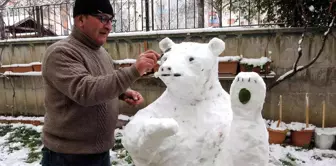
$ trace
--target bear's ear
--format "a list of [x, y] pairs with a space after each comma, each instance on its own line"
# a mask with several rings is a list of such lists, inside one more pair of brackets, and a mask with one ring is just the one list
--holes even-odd
[[167, 37], [163, 39], [159, 42], [159, 46], [162, 52], [166, 52], [167, 50], [171, 49], [171, 48], [175, 43], [169, 38]]
[[218, 38], [214, 37], [214, 38], [210, 40], [208, 46], [210, 50], [215, 56], [219, 56], [225, 49], [225, 42], [222, 40]]

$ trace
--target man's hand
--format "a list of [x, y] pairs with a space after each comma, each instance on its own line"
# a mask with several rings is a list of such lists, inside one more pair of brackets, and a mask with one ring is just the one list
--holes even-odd
[[144, 101], [144, 99], [140, 93], [136, 91], [132, 90], [130, 90], [130, 89], [126, 91], [121, 98], [121, 100], [122, 100], [129, 104], [130, 105], [135, 106], [143, 103]]
[[135, 68], [136, 67], [138, 71], [141, 76], [145, 74], [147, 72], [151, 71], [157, 63], [157, 61], [160, 57], [160, 54], [152, 50], [149, 50], [141, 54], [140, 55], [135, 64]]

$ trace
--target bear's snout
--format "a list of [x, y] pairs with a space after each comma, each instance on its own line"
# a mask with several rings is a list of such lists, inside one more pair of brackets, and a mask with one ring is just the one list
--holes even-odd
[[180, 73], [175, 73], [177, 72], [172, 70], [174, 69], [172, 67], [168, 65], [163, 65], [165, 66], [162, 66], [159, 68], [160, 72], [159, 71], [160, 75], [160, 76], [164, 76], [165, 77], [170, 76], [179, 77], [183, 75]]

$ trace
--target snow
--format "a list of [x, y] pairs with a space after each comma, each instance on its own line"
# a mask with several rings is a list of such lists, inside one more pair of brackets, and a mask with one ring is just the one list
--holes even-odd
[[[305, 166], [329, 166], [336, 165], [336, 150], [324, 150], [315, 148], [310, 150], [306, 149], [302, 149], [298, 147], [288, 146], [284, 147], [273, 143], [270, 147], [270, 162], [269, 166], [281, 166], [285, 165], [280, 161], [287, 161], [292, 163], [292, 165]], [[4, 143], [6, 139], [9, 135], [8, 134], [0, 138], [0, 166], [40, 166], [40, 159], [32, 163], [28, 163], [24, 162], [29, 152], [28, 148], [23, 148], [20, 150], [9, 153], [7, 152], [8, 148], [4, 148]], [[111, 149], [110, 154], [111, 161], [116, 161], [119, 163], [115, 166], [131, 166], [134, 164], [127, 164], [123, 159], [117, 158], [126, 154], [126, 150], [116, 151], [112, 151]], [[35, 126], [28, 124], [11, 124], [17, 127], [23, 126], [21, 127], [31, 128], [37, 131], [41, 132], [42, 126]], [[123, 132], [121, 129], [115, 129], [115, 136]], [[19, 143], [15, 142], [10, 144], [11, 147], [20, 145]], [[4, 126], [8, 124], [1, 124], [0, 122], [0, 126]], [[37, 147], [37, 153], [41, 147]], [[27, 119], [32, 117], [21, 117]]]
[[278, 125], [278, 121], [271, 121], [268, 127], [269, 128], [273, 130], [282, 130], [283, 131], [287, 129], [287, 127], [286, 123], [282, 122], [281, 121], [279, 127], [276, 125]]
[[119, 120], [127, 121], [131, 120], [131, 117], [127, 116], [128, 115], [119, 114], [118, 117]]
[[[26, 159], [29, 152], [29, 148], [23, 148], [19, 150], [9, 154], [6, 153], [4, 149], [2, 153], [0, 150], [0, 157], [1, 161], [0, 166], [40, 166], [39, 161], [38, 162], [30, 163], [26, 163], [24, 160]], [[2, 144], [4, 140], [7, 137], [4, 137], [0, 138], [0, 144]]]
[[301, 45], [298, 49], [298, 52], [301, 52], [302, 50]]
[[1, 67], [5, 68], [10, 67], [29, 67], [33, 65], [30, 64], [13, 64], [9, 65], [2, 65]]
[[332, 127], [328, 128], [315, 128], [315, 132], [319, 135], [336, 135], [336, 127]]
[[[250, 165], [267, 166], [269, 161], [269, 150], [268, 133], [266, 125], [261, 113], [266, 95], [266, 84], [260, 76], [259, 74], [252, 72], [240, 72], [233, 81], [231, 85], [230, 92], [231, 106], [233, 113], [233, 119], [229, 135], [225, 142], [221, 146], [222, 148], [217, 158], [215, 166], [222, 166], [224, 162], [226, 166], [235, 166]], [[247, 98], [247, 102], [241, 99], [241, 93], [243, 89], [247, 89], [251, 98]]]
[[[176, 44], [167, 37], [159, 42], [160, 49], [163, 51], [171, 47], [171, 51], [165, 53], [162, 62], [161, 68], [156, 74], [165, 84], [167, 88], [160, 97], [146, 107], [138, 111], [130, 122], [125, 126], [123, 134], [124, 135], [122, 143], [131, 156], [135, 165], [139, 166], [158, 165], [162, 166], [181, 165], [212, 165], [216, 155], [220, 149], [220, 145], [226, 138], [229, 131], [232, 115], [228, 93], [222, 87], [218, 79], [218, 61], [217, 57], [224, 51], [225, 43], [219, 39], [215, 38], [208, 43], [182, 43]], [[189, 61], [191, 54], [194, 60]], [[202, 65], [203, 71], [198, 67]]]
[[2, 65], [0, 66], [4, 68], [7, 67], [5, 68], [10, 67], [29, 67], [35, 65], [40, 65], [43, 63], [39, 62], [30, 62], [32, 63], [24, 64], [14, 64], [6, 65]]
[[300, 46], [302, 43], [303, 39], [301, 38], [298, 43]]
[[[252, 31], [250, 32], [259, 31], [265, 31], [277, 29], [281, 29], [282, 28], [270, 27], [269, 28], [263, 27], [257, 27], [259, 28], [251, 27], [231, 27], [217, 28], [213, 28], [208, 28], [188, 29], [164, 30], [145, 31], [135, 32], [126, 32], [110, 33], [108, 37], [110, 38], [119, 37], [140, 36], [161, 35], [182, 34], [200, 33], [209, 32], [224, 32], [243, 31]], [[68, 36], [58, 36], [54, 37], [44, 37], [24, 38], [20, 38], [1, 40], [0, 43], [5, 43], [12, 42], [10, 43], [21, 42], [42, 41], [55, 41], [63, 39], [64, 39]]]
[[31, 72], [19, 72], [5, 71], [6, 72], [2, 74], [5, 76], [41, 76], [42, 74], [41, 70], [40, 72], [33, 71]]
[[[292, 70], [289, 71], [280, 76], [276, 81], [278, 81], [282, 80], [286, 77], [294, 72], [293, 68]], [[298, 70], [304, 67], [305, 66], [297, 66], [296, 70]]]
[[289, 130], [299, 131], [304, 130], [313, 130], [317, 127], [316, 126], [312, 124], [308, 124], [308, 126], [307, 128], [305, 123], [295, 122], [291, 122], [291, 123], [286, 125]]
[[[241, 56], [225, 56], [221, 57], [218, 57], [218, 61], [221, 62], [237, 61], [240, 61], [241, 60]], [[131, 64], [136, 62], [136, 59], [121, 59], [119, 60], [114, 60], [114, 63], [117, 64]]]
[[[12, 123], [11, 125], [16, 128], [20, 127], [24, 127], [31, 128], [39, 132], [42, 132], [42, 127], [44, 126], [39, 125], [41, 126], [37, 126], [30, 124], [16, 123]], [[8, 125], [6, 124], [4, 124], [0, 123], [0, 126]], [[27, 118], [29, 118], [28, 116]]]
[[162, 35], [181, 34], [186, 34], [188, 35], [192, 33], [196, 33], [213, 32], [224, 32], [243, 31], [258, 31], [263, 30], [280, 29], [278, 28], [267, 28], [261, 27], [257, 28], [253, 27], [230, 27], [216, 28], [208, 27], [210, 28], [204, 28], [190, 29], [186, 29], [166, 30], [160, 30], [150, 31], [132, 32], [112, 33], [109, 34], [109, 37], [118, 37], [135, 36], [139, 36], [158, 35]]
[[[39, 117], [35, 117], [21, 116], [13, 117], [15, 116], [0, 116], [0, 121], [3, 120], [17, 120], [32, 121], [37, 121], [44, 122], [44, 116]], [[126, 115], [120, 114], [118, 116], [119, 121], [120, 120], [122, 120], [127, 121], [132, 119], [133, 118]]]
[[263, 57], [259, 58], [242, 58], [240, 62], [242, 64], [253, 65], [254, 67], [259, 66], [265, 65], [267, 62], [271, 62], [271, 59], [267, 57]]
[[309, 5], [309, 10], [312, 12], [314, 12], [315, 9], [313, 5], [311, 5], [310, 7]]
[[[5, 136], [1, 137], [0, 138], [0, 166], [39, 166], [39, 160], [38, 162], [30, 163], [30, 164], [25, 162], [25, 158], [26, 159], [29, 152], [29, 148], [25, 148], [23, 147], [19, 149], [21, 150], [13, 151], [12, 153], [8, 153], [8, 148], [11, 147], [17, 147], [21, 145], [17, 142], [12, 143], [8, 146], [10, 147], [3, 147], [4, 144], [9, 135], [9, 133], [8, 132]], [[29, 124], [23, 124], [17, 123], [19, 124], [12, 124], [13, 127], [24, 127], [31, 128], [39, 132], [43, 131], [42, 130], [42, 126], [36, 126]], [[0, 126], [3, 126], [7, 124], [1, 124], [0, 122]], [[37, 151], [40, 151], [40, 149], [37, 149]]]
[[241, 57], [239, 56], [225, 56], [223, 57], [218, 57], [218, 61], [221, 62], [229, 62], [236, 61], [240, 61]]
[[270, 145], [270, 155], [272, 159], [272, 164], [278, 166], [285, 165], [280, 162], [282, 161], [286, 161], [291, 164], [289, 165], [306, 166], [329, 166], [336, 165], [336, 151], [329, 150], [311, 149], [313, 150], [302, 149], [295, 147], [289, 146], [283, 147], [277, 144], [272, 144], [274, 145]]
[[12, 116], [0, 116], [0, 120], [28, 120], [37, 121], [44, 122], [44, 117], [32, 117], [20, 116], [16, 117]]
[[117, 64], [132, 64], [136, 62], [136, 59], [122, 59], [120, 60], [114, 60], [114, 63]]

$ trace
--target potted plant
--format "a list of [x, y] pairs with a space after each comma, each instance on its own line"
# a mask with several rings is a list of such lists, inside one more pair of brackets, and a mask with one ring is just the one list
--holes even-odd
[[33, 71], [41, 71], [42, 65], [42, 63], [40, 62], [31, 62], [33, 63], [29, 63], [32, 65]]
[[322, 128], [316, 128], [315, 131], [315, 145], [317, 148], [324, 149], [331, 149], [335, 141], [336, 130], [336, 126], [335, 128], [325, 128], [325, 101], [323, 101], [322, 104], [322, 113], [323, 111], [322, 120]]
[[222, 57], [218, 57], [218, 73], [221, 74], [231, 74], [236, 75], [238, 71], [237, 72], [238, 68], [239, 62], [241, 58], [240, 56], [226, 56]]
[[5, 73], [7, 71], [12, 71], [11, 66], [12, 65], [1, 65], [0, 69], [0, 73]]
[[0, 69], [0, 73], [4, 73], [9, 69], [1, 66]]
[[15, 64], [11, 65], [11, 71], [14, 72], [22, 73], [23, 72], [29, 72], [33, 71], [32, 66], [29, 64]]
[[262, 57], [260, 58], [242, 58], [240, 61], [240, 71], [247, 72], [253, 71], [254, 72], [262, 74], [269, 74], [271, 70], [271, 67], [270, 67], [272, 60], [270, 58], [266, 57]]
[[271, 123], [267, 129], [269, 134], [269, 143], [272, 144], [282, 144], [284, 141], [286, 137], [288, 130], [285, 123], [282, 122], [282, 95], [280, 95], [279, 104], [279, 120], [272, 123]]
[[32, 65], [28, 64], [13, 64], [9, 65], [3, 65], [0, 67], [4, 69], [1, 70], [15, 72], [21, 72], [19, 73], [25, 72], [29, 72], [33, 71]]
[[124, 67], [128, 67], [135, 63], [136, 61], [136, 59], [123, 59], [121, 60], [114, 60], [114, 64], [116, 65], [116, 69], [122, 68]]
[[314, 132], [315, 126], [311, 124], [309, 124], [309, 98], [307, 92], [306, 95], [306, 109], [305, 113], [306, 117], [306, 124], [304, 125], [303, 123], [293, 122], [290, 124], [291, 128], [293, 131], [291, 134], [291, 140], [293, 145], [296, 146], [305, 147], [309, 147]]

